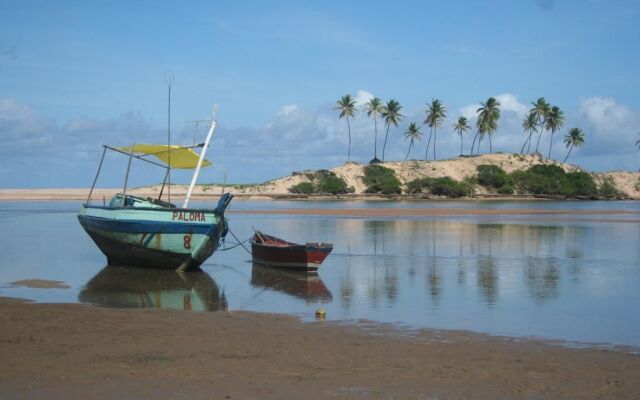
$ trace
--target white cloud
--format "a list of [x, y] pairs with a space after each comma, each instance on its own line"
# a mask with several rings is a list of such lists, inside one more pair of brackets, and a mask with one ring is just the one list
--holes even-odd
[[480, 104], [476, 103], [460, 108], [460, 114], [470, 120], [477, 117], [477, 110], [480, 106]]
[[358, 90], [354, 98], [356, 105], [356, 106], [360, 107], [363, 106], [373, 98], [374, 96], [373, 94], [367, 91], [363, 90]]
[[524, 118], [530, 108], [523, 104], [518, 101], [516, 96], [510, 93], [506, 93], [495, 96], [500, 104], [500, 109], [504, 111], [512, 111], [516, 113], [520, 118]]
[[640, 123], [640, 112], [618, 103], [612, 98], [593, 97], [581, 100], [578, 118], [574, 126], [580, 127], [585, 133], [586, 138], [583, 153], [587, 161], [603, 165], [599, 169], [623, 169], [636, 170], [640, 163], [640, 159], [635, 142], [638, 138], [638, 134]]
[[639, 117], [638, 113], [623, 105], [618, 104], [614, 99], [610, 98], [592, 97], [593, 98], [583, 99], [580, 104], [580, 112], [586, 123], [593, 129], [598, 132], [607, 131], [609, 136], [616, 140], [626, 137], [629, 137], [638, 130]]
[[280, 116], [286, 116], [290, 114], [298, 109], [298, 105], [294, 104], [289, 104], [291, 105], [285, 105], [278, 111], [277, 115]]

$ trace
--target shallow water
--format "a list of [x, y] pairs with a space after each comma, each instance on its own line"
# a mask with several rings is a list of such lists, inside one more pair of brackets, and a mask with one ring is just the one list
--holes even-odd
[[[216, 253], [203, 265], [203, 273], [179, 273], [105, 267], [106, 259], [81, 228], [75, 216], [80, 204], [67, 202], [0, 202], [0, 295], [27, 298], [43, 302], [80, 302], [109, 307], [153, 307], [212, 311], [224, 309], [287, 313], [311, 320], [317, 307], [325, 308], [328, 320], [367, 320], [398, 324], [411, 328], [462, 329], [492, 334], [564, 340], [574, 342], [640, 346], [640, 226], [638, 215], [556, 216], [542, 215], [385, 218], [351, 218], [324, 216], [229, 215], [232, 230], [241, 240], [250, 237], [253, 227], [296, 242], [325, 241], [334, 243], [334, 250], [314, 277], [252, 266], [250, 255], [240, 247]], [[640, 202], [508, 202], [504, 201], [456, 202], [268, 202], [235, 201], [232, 209], [297, 208], [430, 207], [435, 208], [628, 210], [640, 212]], [[65, 282], [71, 288], [36, 288], [9, 284], [23, 279], [42, 279]]]

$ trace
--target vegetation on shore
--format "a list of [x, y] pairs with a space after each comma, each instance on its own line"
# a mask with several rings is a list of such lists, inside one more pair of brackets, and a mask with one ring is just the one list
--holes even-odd
[[448, 177], [432, 178], [434, 177], [425, 177], [413, 180], [408, 183], [405, 192], [408, 194], [412, 194], [417, 195], [427, 193], [434, 196], [441, 196], [451, 198], [456, 198], [472, 196], [474, 193], [474, 180], [472, 177], [461, 182]]
[[[626, 198], [626, 195], [619, 190], [611, 178], [595, 179], [593, 175], [579, 170], [566, 172], [562, 167], [552, 164], [541, 164], [533, 165], [525, 169], [513, 170], [510, 174], [498, 165], [483, 164], [476, 167], [476, 172], [459, 181], [448, 176], [422, 176], [403, 183], [398, 177], [395, 170], [379, 164], [363, 166], [361, 180], [365, 186], [364, 193], [370, 194], [393, 195], [405, 194], [420, 198], [429, 197], [442, 197], [451, 198], [472, 197], [479, 193], [494, 195], [547, 196], [560, 198], [599, 199]], [[320, 170], [295, 173], [304, 176], [305, 180], [290, 187], [288, 192], [305, 195], [336, 195], [354, 193], [355, 189], [349, 186], [345, 180], [331, 171]]]
[[583, 171], [566, 172], [561, 167], [554, 165], [535, 165], [525, 170], [515, 171], [509, 174], [499, 167], [494, 165], [481, 165], [477, 167], [478, 173], [477, 180], [480, 185], [494, 190], [501, 194], [521, 194], [559, 196], [569, 198], [586, 198], [590, 199], [609, 198], [618, 198], [624, 196], [615, 186], [612, 180], [605, 180], [598, 186], [592, 175]]
[[400, 180], [396, 176], [395, 171], [380, 165], [375, 164], [364, 167], [364, 175], [362, 179], [367, 186], [365, 193], [397, 194], [403, 193]]
[[354, 188], [348, 186], [346, 182], [341, 178], [337, 176], [334, 172], [326, 170], [319, 170], [314, 172], [305, 172], [304, 174], [307, 180], [294, 185], [289, 188], [289, 192], [296, 194], [313, 195], [311, 194], [330, 195], [336, 195], [350, 193], [354, 193]]

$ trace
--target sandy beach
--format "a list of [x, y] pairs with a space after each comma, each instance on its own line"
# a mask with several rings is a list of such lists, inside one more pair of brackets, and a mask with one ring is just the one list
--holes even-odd
[[551, 343], [495, 337], [464, 332], [423, 330], [406, 331], [386, 325], [367, 324], [351, 325], [323, 322], [304, 323], [292, 317], [241, 312], [192, 313], [151, 310], [104, 309], [81, 305], [29, 304], [10, 299], [0, 299], [0, 354], [3, 362], [0, 367], [0, 392], [3, 398], [83, 399], [90, 398], [178, 398], [201, 399], [219, 398], [262, 399], [307, 398], [524, 399], [634, 399], [640, 391], [640, 358], [624, 349], [570, 348]]

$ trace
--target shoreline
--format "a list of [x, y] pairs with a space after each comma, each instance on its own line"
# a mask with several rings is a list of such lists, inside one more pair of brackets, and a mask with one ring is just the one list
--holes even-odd
[[[435, 196], [429, 197], [422, 195], [396, 194], [391, 195], [375, 194], [310, 195], [303, 195], [287, 193], [241, 193], [230, 190], [226, 190], [234, 195], [235, 200], [251, 200], [276, 201], [280, 200], [305, 202], [312, 201], [409, 201], [413, 202], [436, 201], [440, 202], [457, 201], [466, 201], [470, 202], [481, 201], [551, 201], [635, 201], [640, 200], [635, 198], [607, 199], [597, 199], [565, 198], [560, 196], [544, 195], [515, 195], [479, 194], [472, 197], [448, 198]], [[0, 202], [5, 201], [86, 201], [90, 189], [64, 188], [44, 188], [42, 189], [0, 189]], [[92, 202], [107, 201], [122, 189], [95, 189], [92, 195]], [[210, 193], [199, 188], [192, 195], [191, 199], [196, 201], [201, 200], [217, 200], [220, 196], [217, 190]], [[126, 193], [141, 197], [157, 197], [158, 191], [151, 187], [131, 189]], [[179, 201], [184, 200], [186, 192], [179, 187], [172, 188], [172, 201]]]
[[619, 348], [571, 348], [540, 340], [499, 337], [463, 331], [412, 330], [408, 333], [392, 325], [369, 323], [304, 322], [292, 316], [246, 312], [225, 312], [201, 313], [145, 309], [109, 309], [76, 304], [51, 304], [25, 303], [14, 299], [0, 298], [0, 351], [3, 361], [0, 368], [0, 391], [9, 397], [64, 398], [164, 397], [211, 398], [299, 398], [303, 391], [307, 398], [452, 398], [620, 399], [634, 398], [640, 390], [640, 357]]

